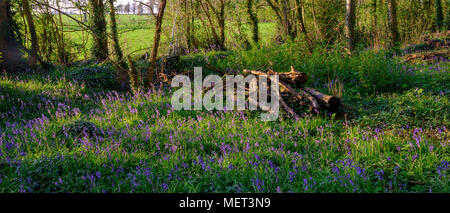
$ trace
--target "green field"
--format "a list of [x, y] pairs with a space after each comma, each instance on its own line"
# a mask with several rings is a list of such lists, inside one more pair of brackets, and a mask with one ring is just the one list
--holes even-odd
[[[152, 17], [145, 15], [118, 15], [118, 28], [120, 36], [120, 43], [125, 54], [139, 55], [150, 51], [153, 44], [154, 34], [154, 20]], [[83, 40], [87, 42], [86, 51], [91, 47], [91, 37], [88, 33], [84, 32], [84, 34], [79, 30], [83, 29], [73, 20], [63, 15], [63, 21], [66, 26], [65, 29], [65, 36], [73, 42], [77, 44], [83, 44]], [[267, 22], [265, 23], [259, 23], [262, 41], [262, 45], [270, 45], [275, 31], [276, 33], [276, 23]], [[170, 46], [172, 29], [171, 28], [172, 20], [165, 20], [164, 25], [164, 29], [161, 44], [161, 54], [167, 53]], [[233, 47], [233, 41], [231, 33], [235, 23], [227, 22], [227, 44]], [[251, 32], [247, 32], [248, 38], [251, 41]], [[84, 54], [80, 54], [79, 57], [83, 58]], [[76, 20], [81, 20], [78, 16]]]

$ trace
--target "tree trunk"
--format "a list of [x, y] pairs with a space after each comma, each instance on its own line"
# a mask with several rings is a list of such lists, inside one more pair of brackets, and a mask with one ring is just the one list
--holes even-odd
[[257, 13], [253, 10], [254, 0], [247, 0], [247, 12], [249, 16], [250, 22], [252, 26], [253, 36], [253, 41], [257, 44], [259, 43], [259, 39], [260, 39], [259, 35], [258, 18]]
[[283, 25], [283, 19], [280, 13], [280, 9], [274, 4], [276, 3], [271, 1], [273, 0], [266, 0], [266, 2], [269, 6], [270, 7], [271, 7], [275, 14], [279, 22], [279, 25], [280, 23], [282, 27]]
[[443, 27], [443, 23], [444, 19], [443, 16], [442, 1], [440, 0], [435, 0], [436, 18], [435, 16], [436, 23], [436, 27], [437, 31], [440, 31]]
[[11, 17], [11, 13], [9, 0], [0, 0], [0, 60], [0, 71], [6, 70], [11, 72], [16, 70], [21, 61], [20, 62], [21, 55], [19, 48], [20, 46], [13, 32], [12, 27], [13, 22]]
[[156, 18], [156, 24], [154, 40], [151, 56], [150, 61], [149, 60], [150, 65], [147, 76], [148, 84], [149, 87], [152, 86], [154, 75], [154, 73], [156, 69], [156, 62], [161, 35], [163, 18], [166, 6], [166, 0], [161, 0]]
[[130, 78], [130, 84], [132, 91], [136, 94], [137, 94], [140, 88], [140, 84], [138, 78], [139, 75], [135, 67], [134, 63], [131, 58], [132, 57], [128, 55], [127, 60], [128, 58], [129, 66], [128, 74]]
[[281, 35], [286, 37], [290, 37], [289, 30], [290, 32], [289, 27], [287, 22], [288, 12], [286, 2], [285, 0], [281, 0], [281, 6], [279, 1], [266, 0], [267, 3], [271, 9], [272, 9], [275, 14], [277, 18], [281, 33]]
[[91, 10], [90, 25], [92, 30], [93, 38], [93, 45], [91, 51], [92, 57], [97, 60], [102, 61], [107, 60], [109, 53], [108, 54], [107, 33], [107, 28], [105, 16], [104, 11], [105, 10], [103, 0], [89, 0], [90, 12]]
[[283, 28], [286, 36], [287, 35], [290, 39], [294, 39], [296, 36], [296, 32], [292, 29], [292, 25], [290, 20], [289, 18], [290, 12], [290, 8], [288, 4], [288, 0], [281, 0], [282, 7], [281, 7], [283, 22]]
[[377, 0], [372, 0], [371, 7], [372, 25], [372, 36], [374, 41], [378, 40], [378, 33], [377, 26], [378, 22], [377, 15]]
[[108, 0], [110, 9], [110, 26], [111, 34], [113, 42], [114, 54], [115, 54], [116, 60], [121, 67], [126, 69], [127, 67], [125, 62], [123, 58], [123, 54], [122, 50], [120, 46], [118, 35], [117, 25], [116, 16], [116, 11], [114, 5], [115, 0]]
[[398, 48], [399, 44], [399, 37], [397, 25], [396, 2], [395, 0], [387, 0], [388, 11], [388, 15], [389, 35], [389, 48]]
[[[199, 3], [202, 9], [205, 14], [209, 24], [210, 28], [214, 41], [215, 49], [224, 50], [225, 32], [225, 24], [224, 15], [225, 14], [220, 11], [224, 11], [224, 5], [222, 0], [221, 3], [219, 10], [220, 9], [219, 13], [209, 0], [205, 0], [205, 4], [200, 0]], [[213, 18], [210, 13], [210, 9], [212, 10], [216, 19], [216, 22], [213, 21]], [[218, 26], [220, 35], [218, 35], [216, 29]]]
[[221, 50], [225, 50], [225, 5], [224, 0], [220, 0], [220, 10], [218, 15], [217, 13], [217, 19], [219, 24], [220, 40], [219, 49]]
[[308, 45], [308, 49], [310, 53], [313, 53], [313, 43], [309, 36], [308, 35], [305, 24], [303, 14], [303, 4], [301, 0], [296, 0], [297, 10], [298, 22], [299, 20], [301, 30], [304, 35]]
[[346, 0], [346, 8], [345, 27], [345, 34], [348, 44], [349, 53], [352, 54], [353, 54], [355, 47], [355, 33], [354, 29], [355, 21], [355, 8], [356, 4], [355, 0]]
[[34, 22], [32, 17], [31, 10], [28, 0], [22, 0], [22, 5], [24, 13], [24, 14], [26, 18], [31, 39], [31, 51], [30, 56], [28, 62], [28, 66], [33, 67], [35, 66], [38, 59], [38, 52], [39, 48], [38, 39], [35, 28]]
[[316, 38], [319, 37], [323, 37], [322, 34], [321, 30], [319, 28], [316, 17], [315, 0], [312, 0], [311, 3], [311, 10], [314, 26], [315, 26], [316, 34], [317, 35]]
[[192, 36], [191, 29], [191, 20], [192, 14], [191, 16], [192, 8], [191, 10], [192, 5], [192, 2], [186, 0], [184, 1], [183, 2], [184, 21], [185, 23], [185, 33], [184, 33], [186, 40], [187, 48], [190, 52], [193, 48]]

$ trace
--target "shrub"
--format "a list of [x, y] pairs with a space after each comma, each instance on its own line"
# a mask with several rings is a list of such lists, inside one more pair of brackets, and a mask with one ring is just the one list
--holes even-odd
[[102, 66], [94, 65], [89, 65], [82, 67], [77, 67], [70, 69], [67, 73], [67, 77], [69, 80], [73, 80], [84, 83], [88, 88], [116, 89], [121, 85], [116, 82], [116, 73], [111, 66], [107, 65]]

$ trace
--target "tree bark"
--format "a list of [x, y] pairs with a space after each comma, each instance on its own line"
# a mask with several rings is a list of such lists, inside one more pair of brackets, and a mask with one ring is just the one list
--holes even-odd
[[355, 47], [355, 33], [354, 29], [355, 25], [355, 10], [356, 4], [355, 0], [346, 0], [346, 8], [345, 27], [345, 35], [347, 40], [349, 53], [353, 54]]
[[283, 25], [283, 20], [282, 16], [280, 12], [280, 9], [277, 7], [276, 2], [272, 2], [272, 0], [266, 0], [266, 2], [269, 6], [274, 12], [279, 22], [279, 24]]
[[91, 51], [92, 57], [97, 60], [102, 61], [107, 60], [109, 53], [108, 54], [107, 33], [107, 26], [104, 11], [105, 10], [103, 0], [89, 0], [89, 5], [91, 13], [90, 22], [90, 26], [92, 30], [93, 38], [93, 45]]
[[372, 35], [375, 42], [378, 38], [378, 32], [377, 27], [378, 23], [377, 12], [377, 0], [372, 0], [371, 4], [371, 8], [372, 24]]
[[440, 0], [435, 0], [435, 7], [436, 13], [435, 11], [436, 17], [435, 16], [436, 23], [436, 27], [437, 31], [440, 31], [443, 27], [444, 18], [443, 14], [442, 1]]
[[192, 11], [191, 6], [192, 8], [192, 2], [187, 0], [184, 0], [183, 3], [184, 21], [185, 27], [185, 31], [184, 35], [185, 35], [187, 47], [190, 52], [193, 48], [193, 43], [191, 30], [193, 27], [191, 29], [192, 22], [191, 23], [192, 17], [193, 17], [191, 13]]
[[151, 56], [149, 61], [150, 65], [147, 76], [148, 84], [149, 87], [152, 86], [154, 75], [154, 73], [156, 69], [156, 61], [158, 53], [159, 46], [161, 35], [163, 19], [164, 14], [166, 6], [167, 0], [161, 0], [158, 11], [158, 13], [156, 16], [156, 24], [154, 40]]
[[116, 12], [114, 4], [115, 0], [108, 0], [110, 9], [110, 25], [111, 35], [113, 42], [114, 53], [116, 58], [117, 63], [123, 68], [127, 68], [126, 64], [123, 58], [123, 54], [122, 50], [120, 46], [118, 35], [117, 24], [116, 16]]
[[220, 35], [220, 45], [219, 49], [224, 50], [225, 50], [225, 5], [224, 0], [220, 0], [220, 11], [217, 17], [219, 23]]
[[397, 48], [399, 45], [399, 37], [397, 23], [397, 18], [396, 9], [397, 11], [396, 5], [396, 1], [394, 0], [387, 0], [388, 11], [388, 15], [389, 35], [389, 48]]
[[281, 7], [283, 22], [283, 28], [286, 36], [287, 35], [288, 35], [290, 39], [294, 39], [296, 36], [293, 30], [292, 29], [291, 23], [289, 19], [289, 14], [290, 8], [289, 8], [287, 0], [281, 0], [282, 7]]
[[140, 87], [140, 85], [138, 79], [138, 75], [139, 75], [135, 67], [134, 63], [131, 58], [132, 57], [128, 55], [127, 60], [128, 58], [129, 66], [128, 74], [130, 78], [130, 84], [131, 88], [135, 94], [139, 91]]
[[32, 17], [31, 10], [28, 0], [22, 0], [22, 5], [25, 17], [27, 21], [28, 27], [30, 33], [31, 41], [31, 51], [30, 56], [28, 62], [28, 66], [33, 67], [35, 66], [38, 59], [38, 52], [39, 48], [38, 39], [35, 28], [34, 22]]
[[301, 0], [296, 0], [297, 8], [297, 12], [298, 20], [300, 24], [301, 30], [304, 35], [308, 45], [308, 49], [310, 53], [313, 53], [313, 43], [307, 32], [304, 20], [303, 13], [303, 4]]
[[280, 80], [289, 84], [294, 85], [298, 87], [302, 87], [308, 80], [307, 74], [305, 73], [296, 71], [292, 66], [290, 72], [276, 72], [272, 70], [269, 70], [267, 74], [272, 75], [278, 75]]
[[[223, 50], [225, 50], [225, 44], [224, 46], [225, 38], [225, 15], [224, 13], [225, 5], [223, 1], [224, 0], [220, 0], [220, 2], [219, 9], [216, 9], [213, 4], [209, 0], [205, 0], [205, 3], [201, 0], [199, 2], [202, 9], [205, 14], [209, 24], [210, 28], [214, 41], [214, 45], [215, 45], [214, 49]], [[216, 22], [214, 22], [209, 10], [212, 10], [216, 20]], [[219, 28], [219, 34], [217, 33], [216, 28]]]
[[19, 49], [20, 46], [13, 32], [12, 27], [13, 22], [11, 17], [10, 2], [9, 0], [0, 0], [0, 60], [0, 71], [3, 71], [3, 69], [10, 72], [15, 71], [20, 63], [20, 59], [22, 55]]
[[247, 8], [247, 12], [249, 16], [250, 22], [252, 26], [253, 37], [252, 38], [256, 45], [257, 44], [258, 44], [260, 39], [259, 34], [258, 18], [257, 13], [253, 10], [254, 0], [247, 0], [246, 4]]
[[322, 33], [320, 29], [319, 28], [316, 17], [315, 1], [316, 0], [312, 0], [311, 3], [311, 10], [313, 21], [317, 35], [320, 37], [322, 37]]
[[336, 97], [327, 95], [319, 92], [314, 89], [310, 88], [303, 88], [303, 90], [309, 93], [316, 98], [321, 105], [328, 109], [332, 111], [337, 111], [338, 108], [339, 110], [340, 103], [340, 99]]
[[[308, 99], [311, 103], [312, 108], [316, 110], [320, 110], [320, 106], [318, 102], [315, 97], [301, 89], [300, 89], [298, 94], [290, 85], [286, 83], [281, 80], [279, 80], [279, 85], [284, 89], [291, 94], [296, 98], [301, 99], [304, 97]], [[272, 75], [270, 74], [259, 71], [249, 70], [243, 70], [243, 72], [248, 74], [252, 74], [256, 76], [266, 76], [268, 79], [273, 80]], [[269, 72], [273, 73], [277, 73], [276, 72], [269, 70]]]
[[[213, 5], [210, 0], [205, 1], [207, 5], [213, 12], [215, 16], [219, 30], [219, 35], [217, 36], [216, 34], [216, 45], [217, 45], [216, 49], [223, 50], [225, 50], [225, 4], [225, 0], [219, 0], [219, 7], [217, 10]], [[209, 21], [212, 27], [214, 25], [208, 12], [204, 9]], [[214, 34], [215, 30], [213, 30]]]

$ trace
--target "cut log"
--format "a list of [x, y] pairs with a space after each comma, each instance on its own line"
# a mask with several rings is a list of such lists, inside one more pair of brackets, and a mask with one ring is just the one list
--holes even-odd
[[[276, 72], [271, 69], [269, 69], [267, 73], [259, 71], [253, 70], [244, 70], [244, 73], [250, 73], [256, 75], [278, 75], [280, 80], [289, 84], [294, 85], [298, 87], [300, 87], [308, 81], [308, 78], [306, 73], [296, 71], [291, 65], [291, 71], [289, 72]], [[206, 64], [206, 67], [212, 70], [212, 71], [226, 75], [227, 73], [214, 67], [209, 64]]]
[[307, 92], [303, 90], [300, 90], [300, 93], [302, 93], [302, 95], [308, 99], [311, 103], [312, 108], [315, 109], [319, 110], [320, 108], [320, 106], [318, 102], [315, 97], [310, 94]]
[[324, 94], [319, 92], [314, 89], [310, 88], [303, 88], [303, 90], [315, 97], [319, 102], [322, 105], [326, 108], [332, 111], [336, 111], [339, 109], [340, 103], [340, 99], [336, 97]]
[[[316, 98], [304, 91], [300, 90], [301, 95], [298, 93], [290, 86], [284, 82], [280, 80], [279, 81], [280, 86], [293, 95], [293, 96], [298, 98], [299, 99], [303, 99], [301, 98], [306, 97], [311, 103], [312, 108], [315, 109], [320, 109], [320, 106], [316, 99]], [[259, 71], [247, 70], [242, 71], [245, 73], [248, 73], [259, 76], [266, 76], [270, 79], [272, 79], [271, 75]]]
[[[280, 86], [280, 93], [279, 99], [281, 107], [289, 114], [293, 116], [297, 120], [301, 117], [288, 104], [299, 104], [303, 106], [309, 104], [314, 113], [318, 113], [321, 108], [325, 108], [331, 111], [337, 111], [341, 105], [340, 99], [339, 98], [321, 93], [312, 88], [304, 88], [303, 86], [308, 80], [306, 73], [298, 72], [291, 65], [291, 71], [286, 73], [276, 72], [269, 68], [265, 72], [254, 70], [243, 70], [243, 73], [247, 74], [251, 74], [259, 77], [263, 76], [267, 78], [272, 82], [275, 80], [275, 76], [278, 76], [278, 82]], [[210, 69], [225, 76], [227, 73], [214, 67], [209, 64], [205, 65]], [[246, 93], [246, 98], [250, 101], [256, 102], [256, 100], [250, 100], [251, 98]]]
[[[312, 108], [316, 109], [320, 109], [320, 106], [316, 99], [311, 95], [301, 90], [301, 91], [299, 92], [303, 94], [301, 95], [298, 93], [291, 87], [287, 84], [280, 80], [279, 81], [280, 86], [288, 92], [292, 94], [293, 96], [298, 98], [299, 99], [303, 99], [301, 98], [305, 97], [311, 102]], [[248, 73], [259, 76], [266, 76], [270, 79], [271, 79], [269, 74], [258, 71], [249, 70], [245, 70], [242, 72], [247, 73]]]
[[294, 69], [295, 68], [291, 66], [291, 71], [289, 72], [276, 72], [270, 69], [269, 70], [267, 73], [267, 74], [272, 75], [278, 75], [280, 80], [289, 84], [294, 85], [298, 87], [301, 87], [301, 85], [305, 84], [308, 80], [307, 74], [302, 72], [299, 72]]

